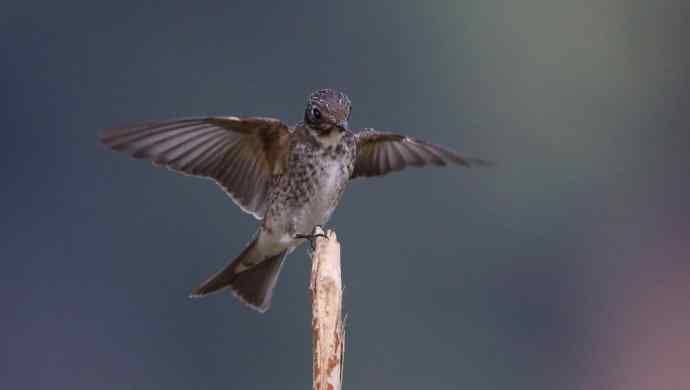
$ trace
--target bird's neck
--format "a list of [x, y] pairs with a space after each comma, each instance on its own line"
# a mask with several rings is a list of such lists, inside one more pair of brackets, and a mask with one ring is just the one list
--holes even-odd
[[304, 131], [309, 138], [319, 147], [324, 148], [330, 148], [334, 147], [342, 142], [344, 134], [344, 132], [339, 131], [335, 126], [329, 131], [325, 133], [319, 130], [310, 128], [308, 124], [303, 124]]

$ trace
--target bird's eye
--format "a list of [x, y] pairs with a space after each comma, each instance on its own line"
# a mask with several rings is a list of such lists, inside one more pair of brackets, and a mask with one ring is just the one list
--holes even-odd
[[319, 109], [315, 108], [313, 108], [312, 111], [312, 116], [315, 120], [319, 120], [321, 117], [321, 113]]

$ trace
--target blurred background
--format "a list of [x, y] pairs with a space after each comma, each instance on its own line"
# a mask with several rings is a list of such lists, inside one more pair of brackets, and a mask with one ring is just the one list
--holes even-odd
[[345, 389], [690, 389], [690, 169], [690, 48], [690, 3], [684, 0], [365, 2], [105, 2], [5, 2], [0, 20], [1, 127], [0, 294], [3, 361], [0, 365], [0, 389], [188, 389], [299, 389], [311, 386], [311, 353], [308, 286], [309, 260], [301, 248], [286, 263], [270, 312], [258, 316], [224, 293], [201, 300], [188, 300], [188, 291], [240, 252], [258, 225], [210, 182], [178, 175], [106, 150], [98, 144], [98, 129], [134, 121], [209, 114], [274, 116], [292, 123], [300, 121], [308, 93], [325, 86], [346, 91], [354, 103], [351, 125], [398, 131], [495, 162], [491, 168], [409, 170], [381, 178], [352, 183], [330, 225], [342, 240], [345, 304], [348, 315]]

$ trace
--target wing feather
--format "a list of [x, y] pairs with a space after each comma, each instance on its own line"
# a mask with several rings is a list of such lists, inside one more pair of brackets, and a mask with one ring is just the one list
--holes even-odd
[[352, 178], [360, 177], [385, 175], [391, 172], [398, 171], [410, 166], [420, 167], [430, 165], [443, 166], [452, 164], [466, 166], [487, 164], [482, 160], [465, 157], [454, 151], [422, 141], [394, 133], [377, 131], [372, 129], [364, 129], [366, 130], [356, 134], [357, 148], [357, 154]]
[[290, 131], [284, 123], [273, 118], [250, 117], [245, 118], [231, 117], [198, 117], [156, 122], [149, 122], [104, 130], [101, 135], [102, 142], [117, 151], [121, 151], [139, 159], [149, 159], [156, 165], [164, 166], [181, 173], [214, 179], [242, 209], [260, 219], [265, 215], [268, 186], [272, 176], [281, 173], [283, 169]]

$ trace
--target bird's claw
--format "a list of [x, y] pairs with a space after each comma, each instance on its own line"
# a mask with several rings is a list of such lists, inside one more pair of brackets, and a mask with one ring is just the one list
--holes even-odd
[[325, 238], [328, 239], [328, 237], [326, 234], [322, 233], [317, 233], [313, 234], [296, 234], [295, 237], [297, 239], [304, 239], [313, 240], [319, 237]]
[[307, 234], [295, 234], [295, 239], [306, 239], [310, 241], [311, 249], [315, 251], [316, 244], [315, 246], [316, 240], [316, 239], [320, 237], [324, 238], [328, 240], [328, 236], [324, 233], [322, 227], [317, 225], [312, 232], [313, 233]]

